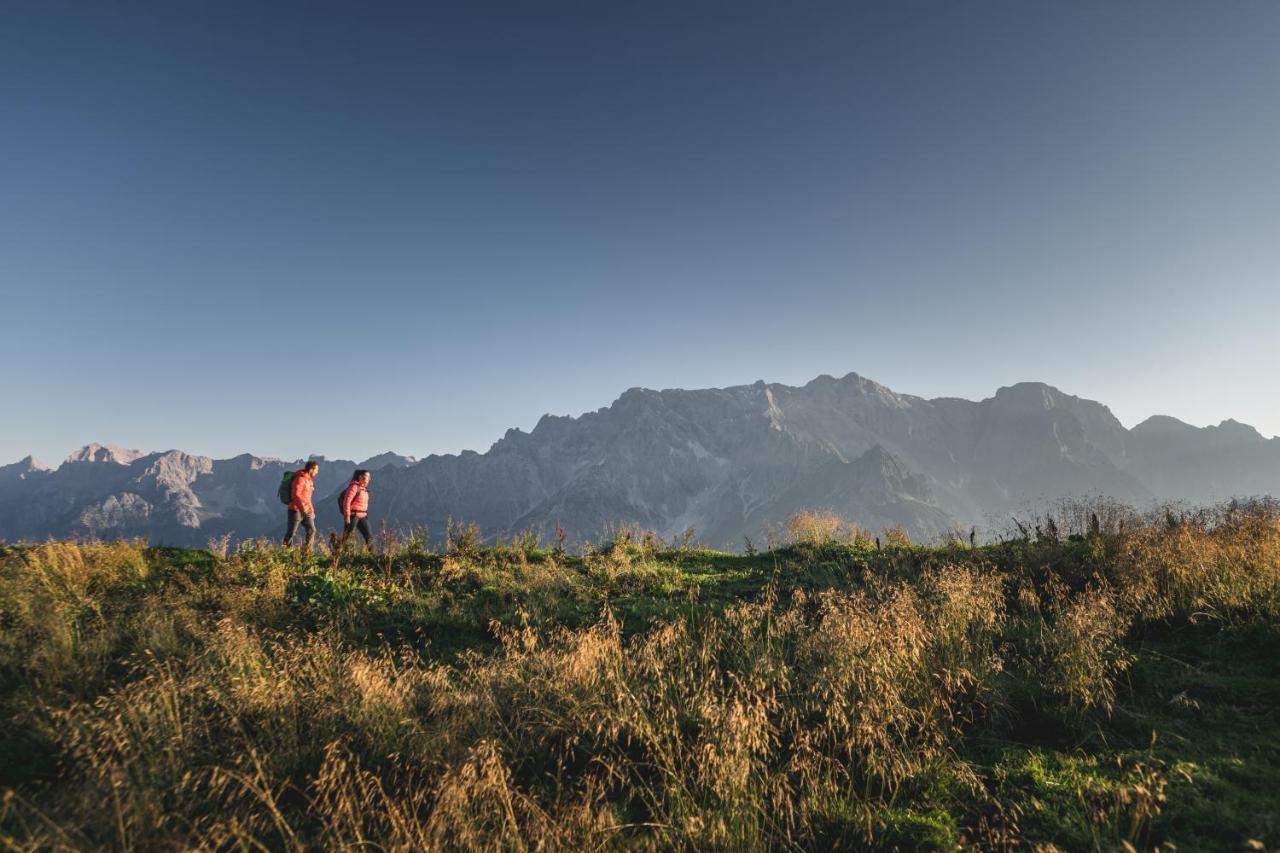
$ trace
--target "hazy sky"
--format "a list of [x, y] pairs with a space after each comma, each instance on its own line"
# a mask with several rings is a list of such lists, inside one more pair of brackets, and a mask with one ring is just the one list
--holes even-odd
[[608, 404], [626, 387], [703, 387], [857, 372], [908, 393], [980, 398], [1013, 381], [1040, 380], [1107, 403], [1127, 425], [1161, 412], [1201, 425], [1232, 417], [1280, 434], [1280, 2], [916, 3], [464, 2], [452, 3], [35, 3], [0, 6], [0, 358], [0, 463], [34, 452], [53, 462], [91, 439], [154, 450], [361, 457], [389, 448], [415, 455], [487, 446], [511, 425], [529, 429], [542, 413], [576, 414]]

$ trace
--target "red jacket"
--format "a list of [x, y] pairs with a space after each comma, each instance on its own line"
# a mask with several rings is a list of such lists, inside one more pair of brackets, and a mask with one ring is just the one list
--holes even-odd
[[354, 516], [360, 518], [367, 517], [369, 495], [366, 486], [358, 481], [353, 480], [348, 485], [341, 499], [341, 508], [344, 517]]
[[309, 514], [314, 512], [312, 497], [314, 489], [314, 475], [304, 469], [297, 472], [292, 481], [291, 489], [292, 501], [288, 505], [290, 509]]

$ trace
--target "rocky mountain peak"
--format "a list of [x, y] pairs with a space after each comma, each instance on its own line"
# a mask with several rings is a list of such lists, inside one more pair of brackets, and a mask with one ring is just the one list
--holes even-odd
[[46, 477], [51, 473], [51, 469], [34, 456], [29, 455], [18, 461], [8, 465], [0, 466], [0, 482], [9, 482], [16, 483]]
[[1153, 415], [1133, 427], [1130, 433], [1135, 436], [1164, 436], [1193, 434], [1198, 431], [1197, 428], [1174, 417], [1165, 415]]
[[571, 424], [576, 419], [571, 416], [546, 413], [540, 417], [531, 434], [532, 435], [544, 436], [558, 434]]
[[1150, 417], [1138, 424], [1130, 431], [1130, 435], [1139, 442], [1186, 442], [1210, 445], [1219, 448], [1264, 444], [1268, 441], [1254, 427], [1232, 419], [1224, 420], [1215, 426], [1197, 427], [1170, 416], [1157, 415]]
[[27, 472], [46, 472], [52, 469], [38, 458], [32, 455], [28, 455], [15, 464], [23, 470]]
[[1233, 419], [1223, 420], [1217, 427], [1219, 440], [1225, 443], [1233, 443], [1249, 444], [1267, 441], [1253, 426], [1241, 423]]
[[887, 472], [897, 472], [903, 470], [905, 466], [900, 459], [888, 451], [881, 444], [875, 444], [858, 458], [857, 462], [871, 469]]
[[915, 472], [899, 457], [877, 444], [853, 461], [852, 466], [863, 480], [878, 482], [888, 493], [931, 502], [932, 496], [926, 478]]
[[114, 445], [103, 445], [96, 443], [90, 443], [69, 455], [66, 459], [64, 464], [91, 463], [112, 463], [126, 466], [143, 457], [149, 455], [146, 451], [121, 448]]
[[1046, 411], [1063, 406], [1067, 396], [1052, 386], [1038, 382], [1023, 382], [999, 388], [993, 397], [992, 402], [1007, 411]]
[[388, 451], [369, 458], [359, 463], [356, 467], [374, 471], [378, 471], [388, 467], [401, 468], [415, 464], [418, 460], [412, 456], [406, 456]]
[[155, 478], [159, 482], [169, 485], [189, 484], [202, 475], [211, 473], [213, 469], [213, 460], [208, 457], [190, 455], [180, 451], [174, 450], [157, 455], [147, 466], [143, 476]]

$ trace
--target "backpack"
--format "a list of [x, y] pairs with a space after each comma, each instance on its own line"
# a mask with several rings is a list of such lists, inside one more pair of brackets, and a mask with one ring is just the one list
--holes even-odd
[[278, 489], [278, 497], [283, 504], [287, 505], [292, 503], [292, 484], [297, 471], [288, 471], [283, 474], [281, 482]]

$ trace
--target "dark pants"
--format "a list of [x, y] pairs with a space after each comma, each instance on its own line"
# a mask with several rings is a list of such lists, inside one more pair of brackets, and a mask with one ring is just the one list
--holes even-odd
[[286, 546], [290, 545], [300, 523], [305, 531], [304, 550], [310, 552], [315, 534], [314, 513], [306, 513], [290, 508], [288, 512], [288, 527], [283, 542]]
[[364, 542], [365, 548], [369, 549], [371, 545], [371, 531], [369, 526], [367, 517], [358, 517], [353, 516], [345, 523], [343, 537], [344, 541], [351, 535], [354, 530], [358, 530], [363, 538]]

